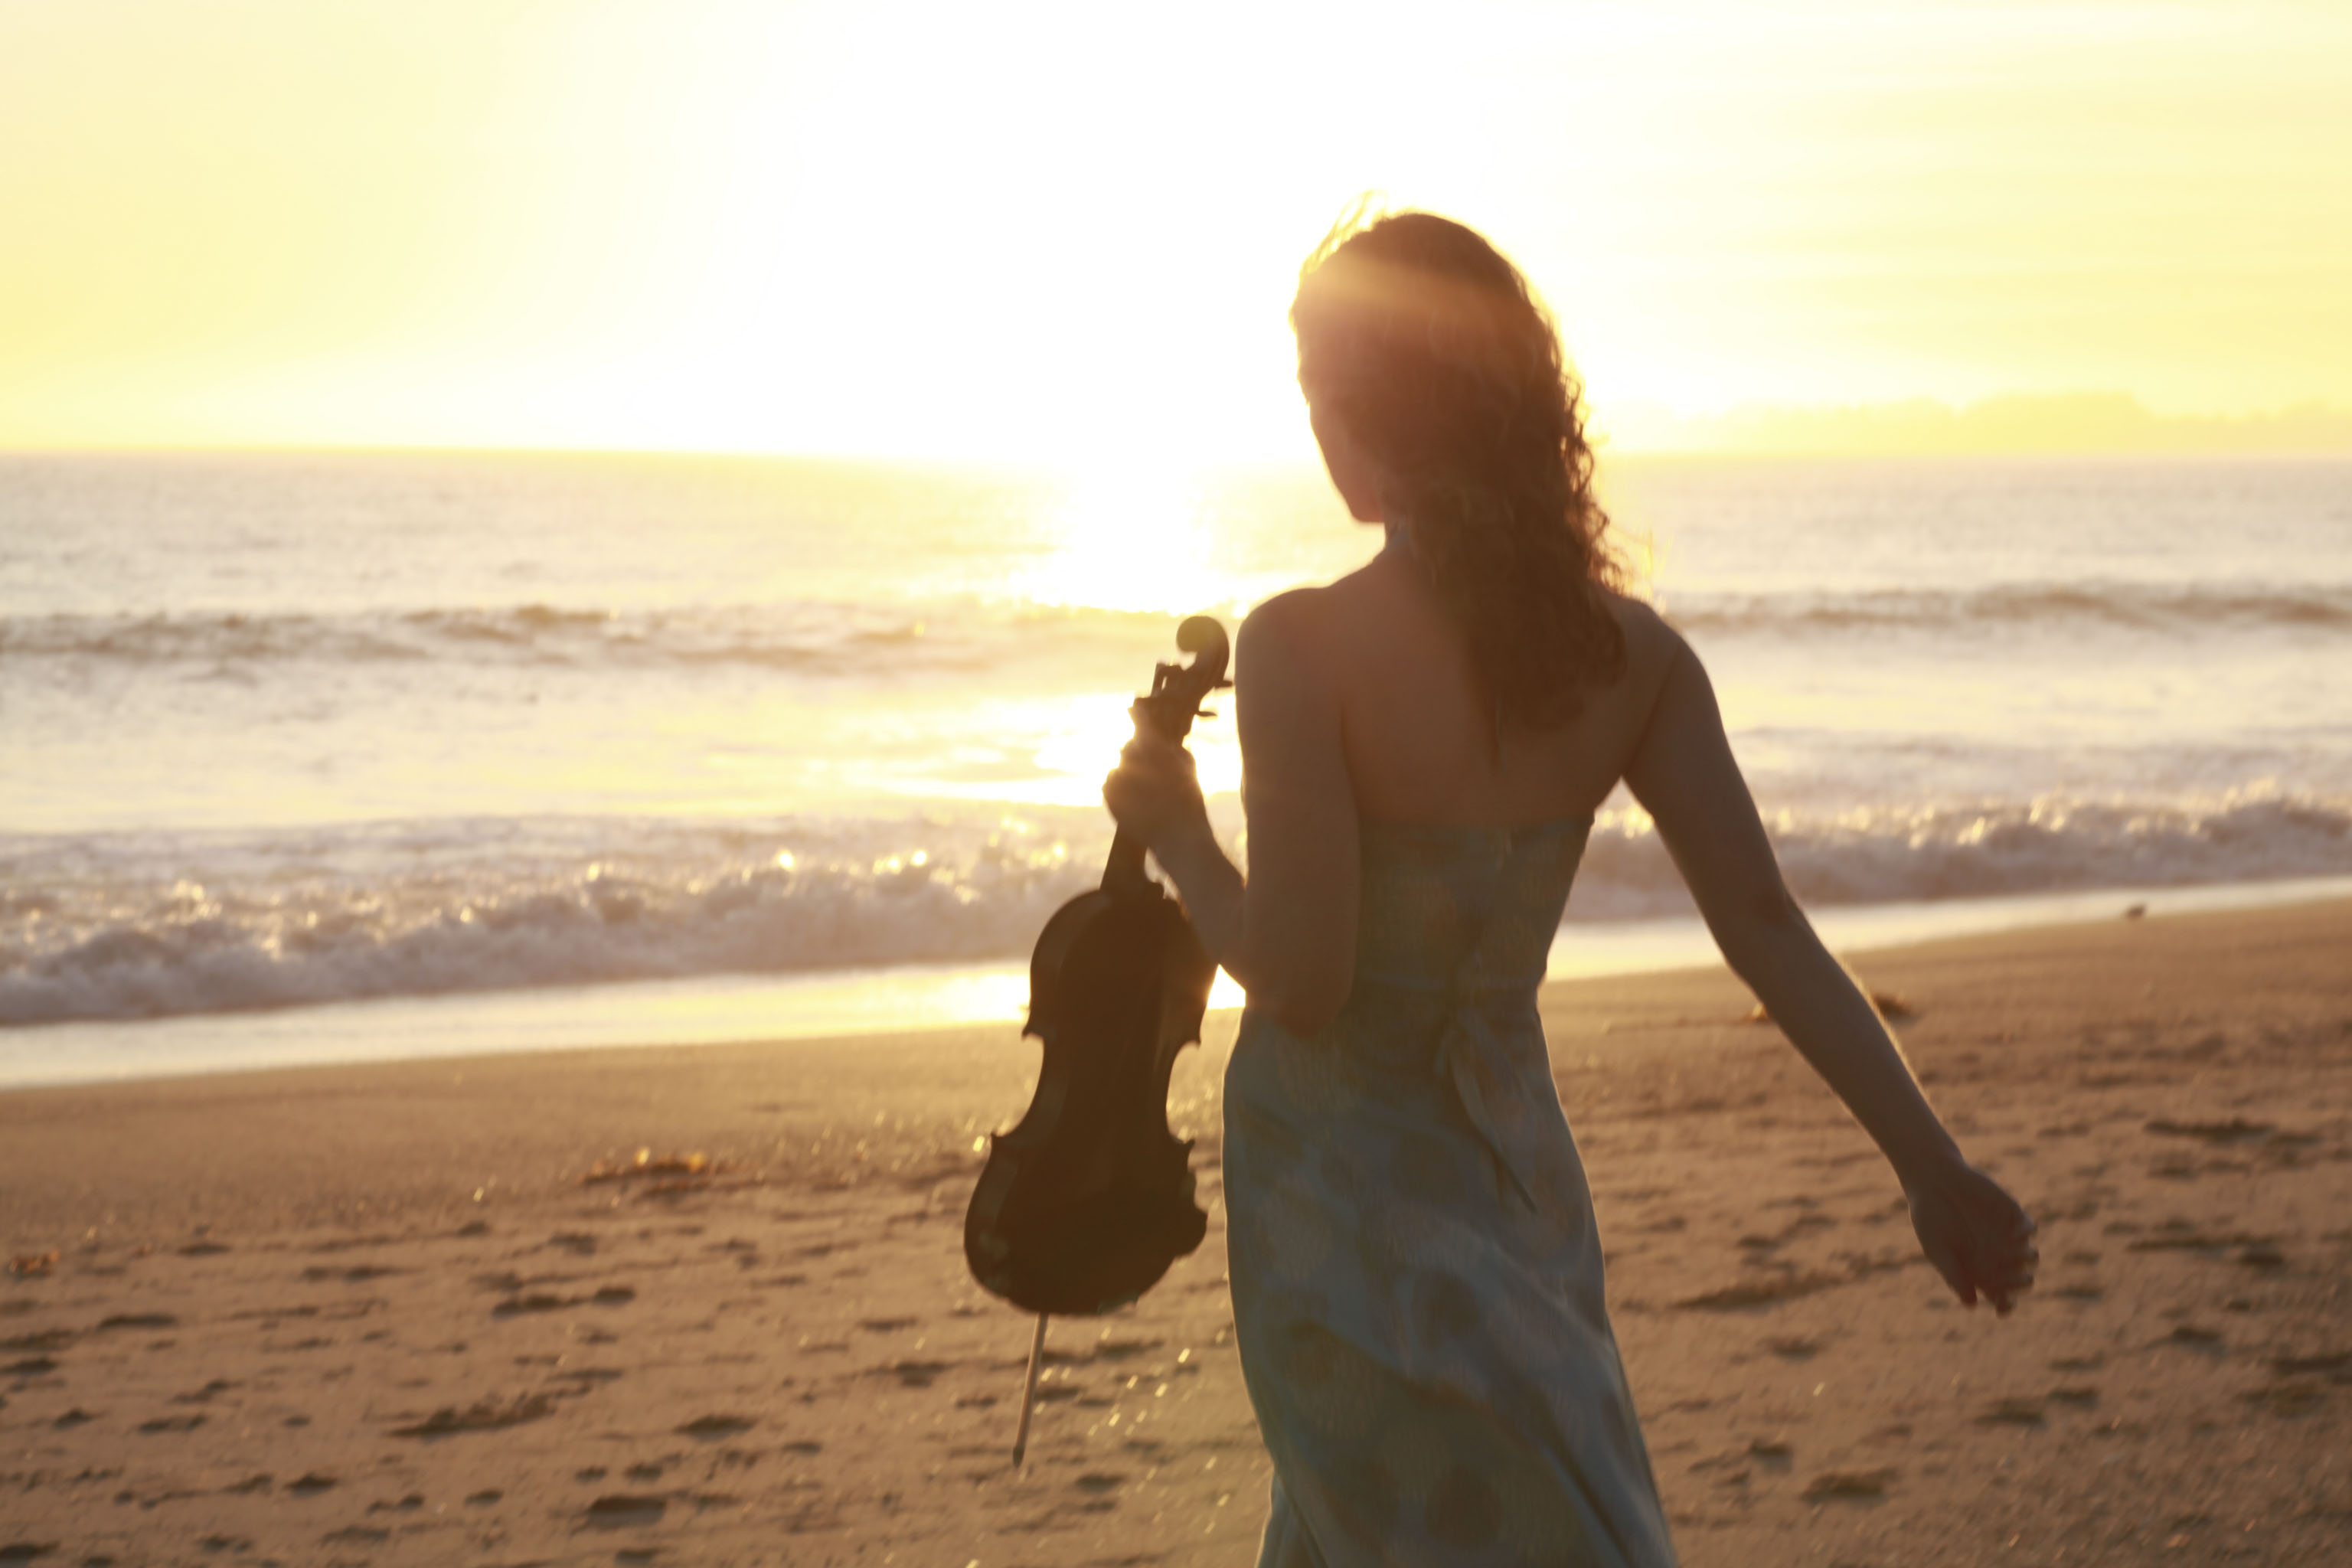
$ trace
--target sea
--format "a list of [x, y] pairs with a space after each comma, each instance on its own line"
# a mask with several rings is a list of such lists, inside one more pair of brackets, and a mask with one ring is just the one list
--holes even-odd
[[[1182, 616], [1238, 616], [1272, 593], [1346, 572], [1377, 549], [1311, 468], [1193, 471], [1149, 460], [1060, 474], [779, 458], [570, 454], [0, 454], [0, 1086], [521, 1049], [844, 1035], [1021, 1018], [1028, 949], [1050, 912], [1097, 879], [1110, 835], [1098, 787]], [[1602, 489], [1633, 578], [1699, 651], [1791, 886], [1840, 951], [1937, 934], [2352, 893], [2352, 461], [1727, 459], [1606, 457]], [[1644, 815], [1621, 794], [1601, 814], [1552, 957], [1559, 975], [1709, 962], [1708, 939]], [[1201, 722], [1193, 744], [1221, 832], [1244, 853], [1230, 714]]]

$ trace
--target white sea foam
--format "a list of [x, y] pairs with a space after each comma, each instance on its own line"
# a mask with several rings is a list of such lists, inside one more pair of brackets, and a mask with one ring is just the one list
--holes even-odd
[[[334, 1002], [721, 974], [769, 974], [1019, 957], [1052, 911], [1096, 879], [1107, 836], [1087, 813], [1056, 817], [730, 823], [579, 821], [396, 824], [274, 836], [129, 836], [0, 842], [0, 1026], [162, 1016]], [[2352, 873], [2352, 803], [2253, 794], [2201, 807], [2056, 800], [1784, 819], [1773, 837], [1793, 889], [1817, 907], [1860, 906], [2084, 888], [2239, 882]], [[1639, 814], [1611, 814], [1594, 833], [1571, 904], [1571, 919], [1614, 921], [1688, 909], [1672, 866]]]

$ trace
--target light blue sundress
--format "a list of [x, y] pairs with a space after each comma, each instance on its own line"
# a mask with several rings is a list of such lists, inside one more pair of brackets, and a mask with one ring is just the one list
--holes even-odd
[[1605, 1306], [1602, 1257], [1585, 1175], [1559, 1103], [1537, 1008], [1536, 992], [1591, 823], [1580, 817], [1517, 829], [1366, 826], [1353, 991], [1338, 1018], [1313, 1038], [1299, 1038], [1260, 1012], [1245, 1012], [1226, 1078], [1223, 1156], [1232, 1290], [1241, 1364], [1276, 1476], [1260, 1568], [1351, 1568], [1358, 1564], [1580, 1564], [1664, 1568], [1675, 1557]]

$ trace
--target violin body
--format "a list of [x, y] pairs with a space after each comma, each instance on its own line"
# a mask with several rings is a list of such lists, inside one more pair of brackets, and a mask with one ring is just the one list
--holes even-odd
[[[1206, 1226], [1188, 1162], [1192, 1146], [1166, 1128], [1166, 1096], [1177, 1052], [1197, 1040], [1215, 969], [1179, 903], [1145, 872], [1143, 847], [1118, 834], [1099, 888], [1068, 902], [1049, 920], [1032, 954], [1030, 1014], [1023, 1033], [1044, 1047], [1038, 1088], [1019, 1124], [995, 1137], [965, 1217], [966, 1260], [982, 1287], [1034, 1313], [1097, 1315], [1136, 1300], [1202, 1240]], [[1136, 721], [1181, 744], [1202, 698], [1222, 682], [1228, 646], [1221, 626], [1196, 616], [1179, 628], [1179, 647], [1197, 655], [1192, 667], [1159, 666], [1152, 694], [1133, 705]]]

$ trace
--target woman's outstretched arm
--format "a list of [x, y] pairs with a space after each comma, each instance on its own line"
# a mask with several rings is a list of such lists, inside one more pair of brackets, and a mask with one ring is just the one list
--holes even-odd
[[2033, 1223], [2011, 1195], [1967, 1162], [1927, 1100], [1893, 1037], [1859, 987], [1824, 947], [1788, 890], [1749, 794], [1729, 749], [1710, 683], [1688, 645], [1661, 623], [1654, 629], [1674, 640], [1668, 668], [1626, 773], [1628, 787], [1653, 818], [1727, 963], [1885, 1154], [1905, 1188], [1923, 1249], [1961, 1300], [1971, 1305], [1980, 1294], [2004, 1313], [2034, 1277]]

